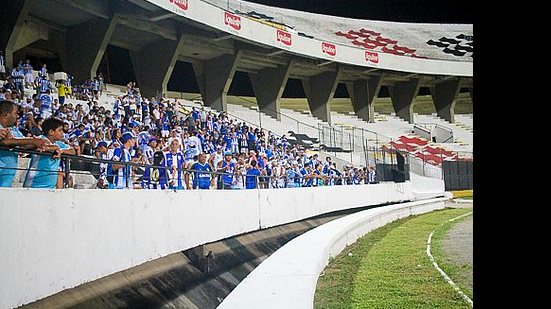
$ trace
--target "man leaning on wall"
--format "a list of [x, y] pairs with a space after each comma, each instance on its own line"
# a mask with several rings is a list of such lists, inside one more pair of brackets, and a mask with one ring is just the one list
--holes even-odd
[[[0, 103], [0, 146], [9, 147], [19, 147], [31, 149], [36, 149], [40, 151], [46, 150], [46, 144], [44, 140], [36, 137], [24, 137], [23, 135], [16, 126], [18, 114], [18, 106], [11, 101], [3, 100]], [[11, 187], [18, 167], [18, 151], [0, 150], [0, 187]]]

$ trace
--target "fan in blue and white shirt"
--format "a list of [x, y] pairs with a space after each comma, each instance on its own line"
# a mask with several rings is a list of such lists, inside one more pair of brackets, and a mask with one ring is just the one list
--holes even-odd
[[153, 164], [154, 153], [157, 145], [157, 140], [154, 136], [150, 136], [152, 137], [149, 137], [148, 144], [143, 147], [143, 151], [145, 159], [145, 164], [149, 165]]
[[[113, 176], [113, 183], [108, 187], [118, 189], [131, 188], [132, 181], [131, 180], [131, 167], [128, 165], [122, 165], [108, 164], [108, 176]], [[134, 135], [130, 132], [125, 132], [121, 137], [122, 147], [116, 148], [114, 149], [112, 158], [109, 160], [124, 162], [130, 162], [132, 158], [130, 153], [130, 149], [134, 146]]]
[[179, 140], [175, 138], [170, 138], [169, 151], [164, 153], [165, 157], [165, 165], [168, 169], [169, 188], [176, 190], [185, 190], [184, 184], [185, 185], [184, 173], [182, 170], [184, 167], [185, 159], [184, 161], [184, 156], [179, 149], [180, 147]]

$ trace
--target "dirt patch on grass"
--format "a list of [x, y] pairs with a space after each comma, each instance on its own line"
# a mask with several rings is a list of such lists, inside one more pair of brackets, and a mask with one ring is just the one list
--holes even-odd
[[472, 215], [456, 224], [448, 231], [443, 240], [442, 246], [443, 244], [444, 257], [447, 262], [457, 265], [459, 269], [457, 274], [462, 282], [472, 291], [473, 271], [472, 273], [473, 255], [473, 217]]

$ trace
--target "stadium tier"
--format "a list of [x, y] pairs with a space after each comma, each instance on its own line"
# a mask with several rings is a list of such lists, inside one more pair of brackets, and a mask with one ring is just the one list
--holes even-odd
[[[418, 206], [419, 213], [442, 207], [449, 195], [444, 190], [472, 188], [473, 134], [473, 25], [419, 24], [350, 19], [277, 8], [241, 1], [209, 0], [120, 0], [114, 1], [20, 0], [6, 2], [0, 13], [0, 230], [0, 308], [34, 304], [50, 308], [49, 296], [183, 250], [197, 273], [212, 276], [212, 263], [220, 263], [202, 246], [218, 241], [232, 242], [234, 236], [276, 227], [295, 238], [286, 225], [341, 211], [351, 212], [379, 205], [390, 221], [399, 218], [383, 205], [426, 199], [427, 207]], [[230, 88], [248, 76], [252, 97], [230, 94]], [[76, 294], [57, 304], [86, 305], [87, 300]], [[305, 98], [283, 98], [284, 92], [299, 87]], [[169, 82], [193, 89], [192, 93], [169, 88]], [[231, 290], [224, 290], [219, 296], [208, 303], [218, 305]], [[348, 97], [333, 98], [345, 85]], [[99, 304], [110, 291], [94, 298]], [[232, 281], [233, 289], [246, 274]], [[158, 305], [177, 301], [164, 299]]]

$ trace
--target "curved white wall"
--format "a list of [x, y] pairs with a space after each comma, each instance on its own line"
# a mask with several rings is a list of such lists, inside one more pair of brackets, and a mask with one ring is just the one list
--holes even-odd
[[102, 190], [42, 190], [22, 188], [0, 188], [0, 308], [11, 308], [37, 300], [60, 291], [169, 254], [242, 233], [291, 222], [333, 211], [378, 204], [414, 200], [411, 182], [401, 183], [385, 183], [371, 185], [312, 188], [223, 191], [188, 191]]
[[217, 308], [224, 309], [258, 308], [269, 309], [291, 308], [296, 309], [313, 309], [316, 286], [320, 274], [328, 263], [329, 258], [337, 255], [347, 246], [353, 243], [368, 232], [401, 218], [424, 213], [444, 208], [444, 201], [449, 198], [439, 198], [431, 200], [392, 205], [370, 209], [349, 215], [332, 221], [307, 232], [292, 240], [274, 253], [253, 270], [224, 300]]
[[[361, 66], [409, 72], [424, 74], [451, 75], [473, 77], [473, 63], [444, 60], [421, 59], [394, 55], [386, 53], [371, 52], [364, 49], [300, 36], [296, 33], [286, 32], [248, 18], [230, 13], [209, 3], [198, 0], [144, 0], [176, 14], [201, 23], [233, 35], [269, 46], [290, 51], [301, 55], [343, 63]], [[335, 50], [334, 56], [324, 52], [323, 45], [332, 44]]]

